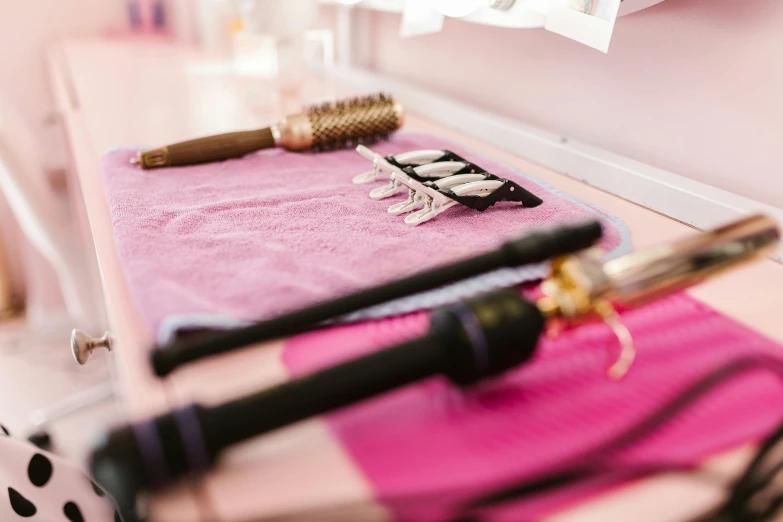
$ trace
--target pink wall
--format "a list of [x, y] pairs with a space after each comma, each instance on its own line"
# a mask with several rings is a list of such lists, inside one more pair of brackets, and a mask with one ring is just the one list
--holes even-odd
[[[0, 48], [0, 98], [19, 111], [33, 133], [41, 143], [45, 156], [42, 161], [45, 165], [52, 166], [64, 165], [66, 160], [65, 149], [60, 140], [61, 134], [55, 126], [46, 123], [52, 114], [54, 105], [50, 95], [44, 61], [44, 53], [49, 43], [62, 36], [96, 34], [125, 25], [125, 2], [121, 0], [0, 0], [0, 32], [3, 44]], [[20, 246], [19, 242], [22, 237], [15, 225], [4, 200], [0, 196], [0, 235], [6, 246], [17, 291], [22, 291], [22, 264], [30, 272], [35, 265], [39, 280], [55, 281], [27, 246]]]
[[[0, 97], [13, 104], [27, 119], [31, 128], [59, 159], [62, 149], [55, 137], [55, 133], [46, 128], [45, 121], [53, 112], [53, 102], [49, 93], [44, 60], [44, 52], [50, 43], [60, 37], [96, 34], [125, 25], [125, 0], [0, 0], [0, 31], [4, 44], [0, 49]], [[58, 147], [54, 152], [51, 147]]]
[[372, 18], [375, 48], [370, 64], [376, 69], [440, 91], [445, 94], [606, 149], [778, 207], [783, 207], [783, 178], [780, 153], [783, 138], [783, 0], [669, 0], [619, 20], [608, 56], [545, 30], [513, 30], [483, 27], [450, 19], [441, 34], [402, 40], [398, 39], [399, 16], [375, 12]]

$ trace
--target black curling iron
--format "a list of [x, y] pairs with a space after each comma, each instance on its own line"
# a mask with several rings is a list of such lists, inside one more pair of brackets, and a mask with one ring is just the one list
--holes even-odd
[[165, 487], [183, 475], [205, 471], [213, 466], [222, 451], [235, 444], [313, 416], [323, 414], [435, 375], [441, 375], [462, 387], [499, 375], [526, 362], [533, 356], [539, 338], [548, 321], [577, 320], [591, 316], [604, 317], [624, 344], [624, 355], [611, 367], [611, 377], [627, 370], [630, 334], [621, 335], [614, 305], [636, 306], [692, 285], [718, 273], [767, 254], [779, 243], [780, 233], [775, 222], [763, 216], [754, 216], [684, 241], [653, 248], [605, 262], [591, 251], [554, 260], [552, 273], [542, 287], [545, 295], [534, 304], [514, 290], [505, 290], [489, 293], [433, 312], [428, 333], [423, 336], [222, 405], [208, 407], [195, 404], [164, 415], [114, 429], [92, 450], [91, 469], [95, 480], [114, 497], [123, 516], [134, 514], [136, 495], [141, 491]]
[[590, 247], [602, 236], [601, 224], [596, 221], [589, 222], [537, 232], [507, 242], [496, 250], [371, 288], [357, 292], [245, 327], [225, 331], [205, 333], [194, 337], [175, 341], [152, 351], [151, 359], [156, 376], [166, 376], [178, 367], [200, 359], [221, 354], [251, 345], [299, 333], [326, 321], [375, 305], [424, 291], [430, 290], [474, 276], [504, 267], [515, 267], [540, 262]]

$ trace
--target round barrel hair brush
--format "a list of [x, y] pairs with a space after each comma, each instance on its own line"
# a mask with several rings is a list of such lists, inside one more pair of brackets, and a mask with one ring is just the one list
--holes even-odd
[[200, 138], [140, 152], [133, 162], [146, 169], [206, 163], [239, 157], [263, 149], [280, 147], [293, 151], [315, 150], [322, 151], [372, 143], [386, 139], [403, 124], [404, 112], [402, 106], [391, 96], [384, 94], [373, 94], [309, 107], [304, 112], [288, 116], [278, 123], [263, 129], [236, 132]]

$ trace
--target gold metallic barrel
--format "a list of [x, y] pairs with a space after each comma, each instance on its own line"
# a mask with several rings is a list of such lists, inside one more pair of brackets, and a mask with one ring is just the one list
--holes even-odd
[[694, 285], [725, 271], [771, 254], [779, 244], [781, 234], [777, 222], [771, 218], [763, 215], [754, 215], [681, 241], [640, 251], [607, 262], [602, 266], [606, 279], [605, 284], [595, 289], [611, 301], [627, 305], [637, 305]]

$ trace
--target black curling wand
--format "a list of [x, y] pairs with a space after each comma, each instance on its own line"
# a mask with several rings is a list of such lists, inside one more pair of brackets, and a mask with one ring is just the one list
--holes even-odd
[[338, 365], [255, 394], [214, 407], [192, 405], [168, 414], [113, 430], [94, 450], [91, 457], [91, 470], [96, 481], [111, 494], [123, 514], [131, 519], [136, 496], [141, 491], [166, 486], [183, 475], [209, 469], [223, 450], [233, 445], [307, 418], [334, 410], [435, 375], [442, 375], [458, 385], [467, 386], [504, 372], [528, 360], [533, 354], [545, 322], [542, 312], [532, 303], [524, 299], [515, 290], [501, 290], [438, 310], [432, 313], [429, 332], [421, 337]]
[[590, 247], [602, 236], [601, 224], [595, 220], [583, 223], [535, 232], [507, 242], [496, 250], [365, 290], [360, 291], [244, 327], [218, 332], [212, 332], [186, 339], [178, 340], [154, 350], [151, 356], [155, 373], [159, 376], [166, 376], [178, 367], [200, 359], [221, 354], [250, 345], [299, 333], [326, 321], [369, 307], [448, 284], [505, 267], [513, 267], [540, 262]]

